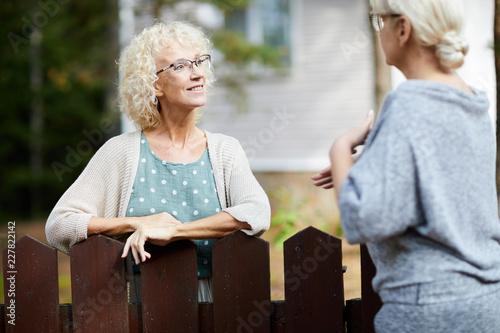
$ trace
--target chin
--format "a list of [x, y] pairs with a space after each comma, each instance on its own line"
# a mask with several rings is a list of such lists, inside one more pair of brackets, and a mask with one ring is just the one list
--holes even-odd
[[201, 107], [205, 105], [206, 105], [206, 100], [202, 100], [204, 101], [199, 101], [192, 104], [196, 107]]

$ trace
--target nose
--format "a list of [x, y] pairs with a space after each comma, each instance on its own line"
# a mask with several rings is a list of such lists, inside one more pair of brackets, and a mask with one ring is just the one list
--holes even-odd
[[193, 63], [191, 67], [191, 77], [196, 79], [199, 78], [203, 77], [205, 75], [204, 68], [201, 66], [199, 66], [194, 63]]

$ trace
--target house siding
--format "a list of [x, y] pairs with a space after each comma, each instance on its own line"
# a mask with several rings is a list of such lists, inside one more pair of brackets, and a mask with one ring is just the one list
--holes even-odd
[[226, 95], [231, 92], [221, 86], [214, 88], [204, 109], [200, 127], [209, 131], [223, 133], [238, 138], [248, 155], [253, 171], [303, 171], [318, 170], [328, 165], [327, 153], [334, 138], [350, 127], [358, 125], [374, 103], [372, 41], [368, 18], [368, 9], [365, 1], [328, 1], [322, 0], [304, 1], [296, 0], [291, 2], [292, 46], [292, 67], [287, 75], [276, 75], [248, 83], [245, 87], [248, 97], [248, 112], [242, 113], [233, 105], [227, 102]]

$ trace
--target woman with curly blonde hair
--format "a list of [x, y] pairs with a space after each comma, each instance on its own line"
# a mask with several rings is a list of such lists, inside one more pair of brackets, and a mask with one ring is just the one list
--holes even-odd
[[[217, 239], [239, 230], [251, 235], [260, 235], [270, 227], [270, 206], [267, 196], [251, 172], [245, 153], [236, 139], [220, 134], [213, 134], [196, 127], [197, 110], [206, 103], [206, 92], [214, 80], [210, 52], [211, 43], [201, 29], [185, 22], [155, 23], [138, 34], [123, 52], [119, 61], [120, 80], [119, 89], [120, 110], [135, 123], [139, 130], [112, 138], [100, 148], [80, 176], [59, 200], [48, 219], [46, 227], [47, 238], [52, 245], [67, 253], [70, 247], [94, 234], [117, 236], [132, 233], [125, 243], [123, 258], [130, 250], [136, 265], [150, 258], [150, 254], [144, 250], [145, 241], [161, 246], [180, 239], [196, 240], [198, 257], [199, 301], [211, 301], [211, 244]], [[141, 296], [137, 294], [131, 298], [138, 300]]]

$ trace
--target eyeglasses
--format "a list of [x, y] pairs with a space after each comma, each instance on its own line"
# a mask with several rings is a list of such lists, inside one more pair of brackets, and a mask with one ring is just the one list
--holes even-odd
[[206, 68], [210, 68], [211, 60], [211, 55], [205, 54], [200, 56], [196, 59], [194, 61], [190, 60], [179, 60], [166, 67], [160, 70], [155, 74], [157, 75], [165, 71], [170, 68], [174, 68], [173, 71], [178, 74], [189, 73], [188, 69], [192, 70], [194, 63], [198, 67]]
[[387, 14], [373, 13], [374, 12], [370, 13], [370, 18], [371, 24], [375, 32], [379, 32], [383, 29], [384, 25], [384, 21], [383, 16], [398, 17], [402, 15], [400, 14]]

